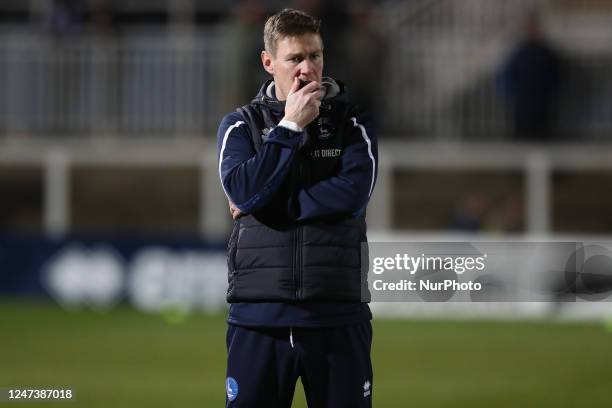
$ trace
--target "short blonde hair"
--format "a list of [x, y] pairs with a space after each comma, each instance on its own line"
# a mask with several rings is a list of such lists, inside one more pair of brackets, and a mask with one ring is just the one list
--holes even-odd
[[275, 56], [277, 49], [277, 45], [278, 41], [287, 36], [296, 36], [309, 33], [320, 35], [320, 20], [317, 19], [302, 11], [293, 9], [286, 8], [268, 18], [265, 24], [263, 38], [266, 51]]

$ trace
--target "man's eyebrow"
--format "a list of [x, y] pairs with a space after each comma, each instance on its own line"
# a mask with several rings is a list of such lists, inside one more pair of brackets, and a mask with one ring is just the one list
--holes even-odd
[[290, 53], [286, 55], [286, 58], [290, 59], [296, 57], [300, 57], [304, 55], [305, 54], [309, 55], [314, 54], [319, 54], [323, 51], [320, 49], [316, 49], [318, 50], [314, 50], [305, 52], [306, 53], [300, 52]]
[[291, 58], [303, 56], [303, 53], [301, 52], [295, 52], [297, 53], [293, 53], [287, 54], [286, 58]]

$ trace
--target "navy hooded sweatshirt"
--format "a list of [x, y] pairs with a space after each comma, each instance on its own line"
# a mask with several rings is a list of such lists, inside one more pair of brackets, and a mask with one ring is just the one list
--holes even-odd
[[[225, 194], [244, 214], [273, 214], [274, 218], [290, 223], [306, 223], [322, 219], [363, 217], [375, 184], [377, 167], [377, 144], [371, 124], [367, 117], [352, 107], [344, 115], [334, 116], [332, 112], [324, 112], [300, 133], [278, 125], [284, 114], [284, 102], [276, 100], [273, 81], [267, 81], [251, 104], [258, 104], [271, 114], [268, 120], [274, 124], [262, 130], [260, 145], [256, 146], [248, 121], [241, 112], [233, 112], [224, 117], [218, 131], [217, 146], [220, 178]], [[366, 303], [324, 301], [301, 302], [297, 301], [265, 302], [237, 302], [230, 305], [228, 323], [256, 327], [321, 327], [347, 325], [371, 319], [371, 313]], [[306, 150], [315, 168], [326, 168], [324, 178], [319, 177], [304, 183], [291, 183], [291, 188], [287, 191], [287, 180], [295, 175], [296, 162]], [[343, 86], [330, 78], [323, 78], [327, 91], [320, 110], [335, 109], [334, 101], [347, 100]], [[306, 149], [313, 138], [317, 138], [318, 147], [325, 146], [325, 139], [332, 137], [342, 126], [342, 145], [329, 148]], [[325, 123], [328, 117], [342, 118], [335, 123]]]

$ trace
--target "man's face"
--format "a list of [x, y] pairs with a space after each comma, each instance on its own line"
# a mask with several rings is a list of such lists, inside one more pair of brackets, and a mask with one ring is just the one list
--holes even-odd
[[284, 37], [277, 42], [276, 55], [272, 55], [266, 51], [262, 52], [261, 56], [264, 69], [273, 76], [275, 83], [276, 97], [280, 100], [285, 100], [289, 92], [296, 77], [303, 81], [314, 81], [321, 82], [323, 67], [323, 46], [321, 38], [318, 34], [307, 33], [299, 36], [290, 36]]

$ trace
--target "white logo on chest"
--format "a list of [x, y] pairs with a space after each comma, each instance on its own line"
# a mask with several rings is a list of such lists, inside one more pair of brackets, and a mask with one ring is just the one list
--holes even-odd
[[337, 149], [332, 148], [328, 149], [317, 149], [313, 150], [310, 154], [312, 158], [331, 158], [338, 157], [342, 154], [342, 149]]

